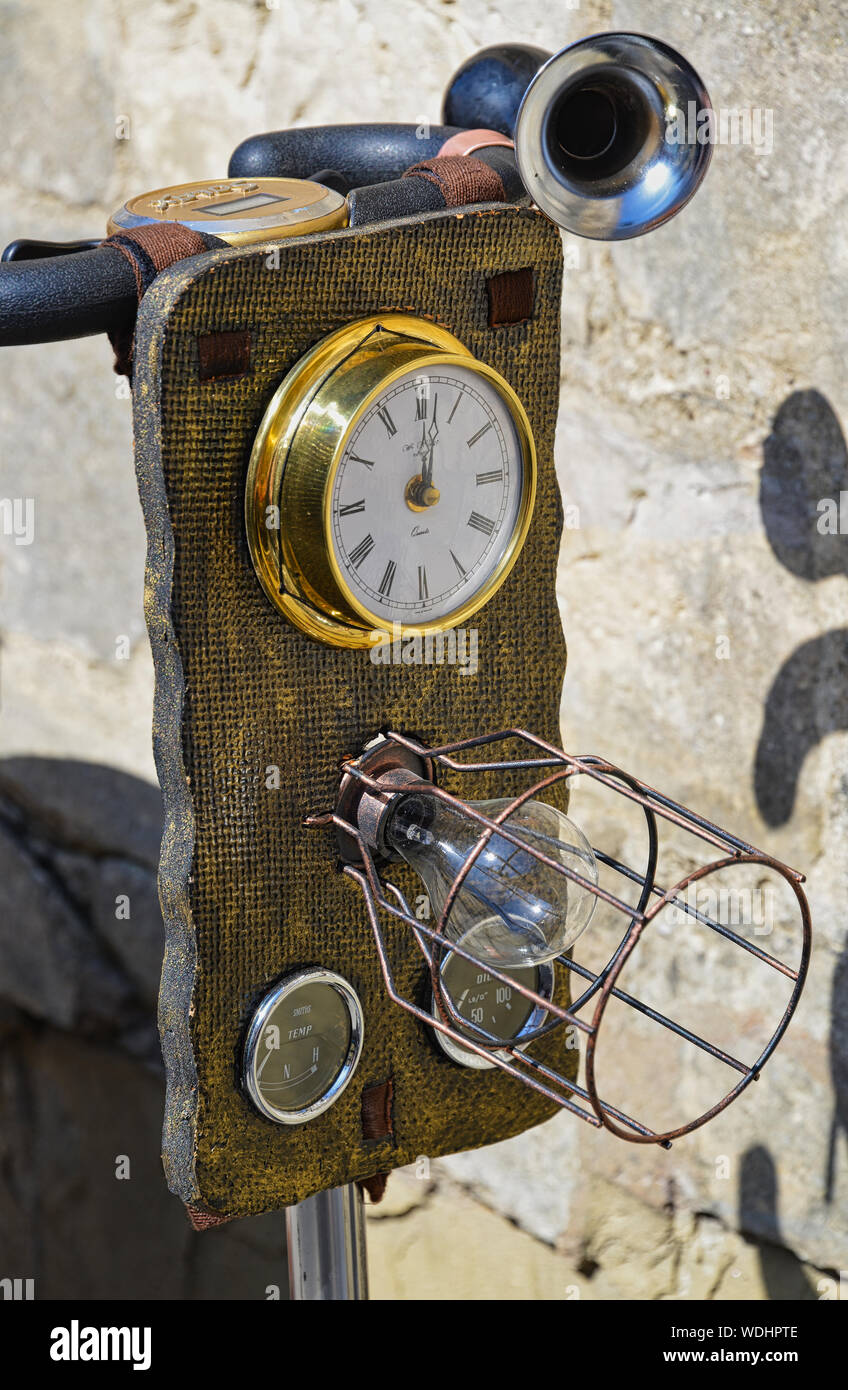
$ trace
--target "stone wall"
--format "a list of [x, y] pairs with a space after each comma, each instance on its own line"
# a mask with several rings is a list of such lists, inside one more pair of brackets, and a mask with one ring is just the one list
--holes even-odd
[[[570, 659], [562, 710], [566, 747], [605, 755], [807, 872], [817, 936], [808, 989], [788, 1038], [762, 1079], [722, 1118], [666, 1153], [622, 1145], [566, 1116], [508, 1144], [434, 1165], [427, 1178], [396, 1179], [394, 1205], [370, 1225], [376, 1292], [438, 1297], [440, 1250], [508, 1249], [515, 1293], [560, 1288], [564, 1297], [793, 1297], [826, 1293], [828, 1272], [848, 1268], [848, 971], [845, 940], [848, 687], [848, 505], [840, 532], [820, 528], [819, 502], [848, 492], [845, 440], [846, 254], [840, 214], [848, 185], [848, 156], [841, 131], [848, 74], [842, 6], [827, 0], [812, 11], [784, 0], [720, 5], [526, 1], [518, 20], [506, 4], [311, 0], [206, 0], [202, 3], [2, 3], [0, 238], [95, 236], [128, 192], [224, 173], [230, 150], [253, 131], [326, 121], [437, 118], [444, 80], [469, 52], [505, 37], [553, 48], [598, 29], [651, 31], [681, 49], [702, 73], [717, 106], [772, 112], [772, 146], [719, 145], [706, 183], [687, 212], [651, 237], [607, 247], [568, 237], [558, 469], [572, 524], [564, 539], [560, 589]], [[1, 496], [35, 499], [33, 544], [1, 536], [0, 758], [7, 914], [0, 969], [12, 1142], [35, 1142], [39, 1161], [4, 1164], [2, 1247], [25, 1272], [34, 1236], [56, 1220], [77, 1260], [44, 1257], [43, 1277], [52, 1293], [102, 1290], [107, 1255], [88, 1256], [91, 1226], [126, 1220], [139, 1254], [122, 1265], [122, 1290], [142, 1294], [166, 1265], [149, 1246], [148, 1208], [179, 1252], [167, 1296], [220, 1289], [222, 1239], [242, 1244], [240, 1295], [261, 1297], [279, 1270], [273, 1226], [208, 1236], [201, 1256], [160, 1180], [156, 1159], [160, 1083], [149, 1025], [158, 930], [149, 882], [157, 830], [149, 733], [152, 680], [141, 609], [144, 540], [131, 466], [130, 403], [111, 371], [108, 344], [95, 340], [4, 351], [0, 390]], [[89, 1134], [105, 1121], [80, 1078], [89, 1067], [112, 1097], [137, 1097], [94, 1157]], [[728, 990], [731, 1024], [769, 1009], [765, 986], [742, 972]], [[660, 984], [691, 977], [690, 938], [666, 940], [652, 967]], [[135, 1145], [143, 1155], [129, 1184], [89, 1176]], [[654, 1087], [652, 1055], [636, 1057], [631, 1088], [635, 1107]], [[71, 1176], [50, 1157], [61, 1134], [74, 1134]], [[608, 812], [585, 799], [586, 824], [610, 831]], [[107, 907], [124, 892], [137, 918], [122, 924]], [[91, 1220], [73, 1216], [82, 1189]]]

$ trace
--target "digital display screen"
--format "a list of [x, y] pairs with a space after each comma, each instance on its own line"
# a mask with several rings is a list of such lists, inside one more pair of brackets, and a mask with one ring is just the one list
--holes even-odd
[[246, 211], [270, 204], [283, 203], [287, 201], [275, 195], [266, 193], [257, 193], [252, 196], [230, 200], [224, 203], [204, 207], [203, 211], [214, 216], [222, 216]]

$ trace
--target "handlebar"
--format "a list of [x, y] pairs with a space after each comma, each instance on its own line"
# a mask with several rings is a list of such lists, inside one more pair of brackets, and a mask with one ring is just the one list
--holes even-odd
[[[229, 162], [228, 177], [288, 177], [321, 179], [323, 173], [332, 187], [349, 189], [350, 225], [395, 218], [442, 205], [425, 179], [401, 180], [401, 175], [414, 164], [437, 156], [447, 140], [470, 129], [483, 128], [511, 135], [522, 95], [548, 53], [530, 46], [513, 43], [484, 50], [461, 65], [448, 86], [444, 104], [444, 125], [376, 123], [305, 128], [254, 135], [238, 145]], [[0, 346], [67, 339], [120, 330], [131, 325], [137, 308], [137, 290], [131, 265], [115, 248], [91, 242], [62, 244], [19, 240], [6, 249], [0, 265]], [[503, 148], [474, 152], [497, 171], [509, 199], [525, 196], [511, 156]]]
[[415, 162], [437, 156], [441, 147], [451, 136], [459, 133], [460, 127], [374, 123], [300, 128], [253, 135], [241, 143], [232, 154], [228, 168], [228, 177], [276, 177], [309, 178], [313, 170], [326, 167], [338, 171], [351, 188], [397, 179]]
[[130, 263], [113, 247], [99, 246], [94, 249], [30, 259], [12, 259], [0, 266], [0, 345], [28, 344], [77, 338], [112, 331], [132, 322], [137, 308], [136, 283]]

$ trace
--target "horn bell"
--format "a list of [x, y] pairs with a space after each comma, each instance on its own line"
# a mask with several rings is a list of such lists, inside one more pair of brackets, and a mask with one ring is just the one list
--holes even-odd
[[707, 171], [712, 145], [698, 142], [692, 114], [711, 111], [709, 94], [695, 70], [678, 52], [658, 40], [631, 33], [609, 33], [589, 37], [562, 50], [539, 69], [526, 91], [519, 110], [514, 135], [517, 162], [527, 192], [540, 209], [561, 227], [584, 237], [601, 240], [629, 239], [654, 229], [673, 217], [692, 197]]

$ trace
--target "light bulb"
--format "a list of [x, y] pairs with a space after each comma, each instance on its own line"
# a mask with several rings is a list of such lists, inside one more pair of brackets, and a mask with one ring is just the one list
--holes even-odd
[[[529, 966], [553, 959], [569, 947], [588, 925], [597, 899], [594, 894], [495, 832], [475, 859], [450, 910], [444, 934], [480, 960], [499, 967]], [[397, 793], [389, 802], [380, 828], [384, 845], [408, 862], [424, 881], [435, 916], [440, 914], [451, 886], [483, 831], [481, 825], [428, 793], [413, 789]], [[578, 827], [556, 808], [533, 799], [522, 804], [504, 825], [518, 839], [597, 885], [599, 868], [590, 845]], [[471, 807], [492, 820], [511, 804], [508, 799], [471, 802]]]

